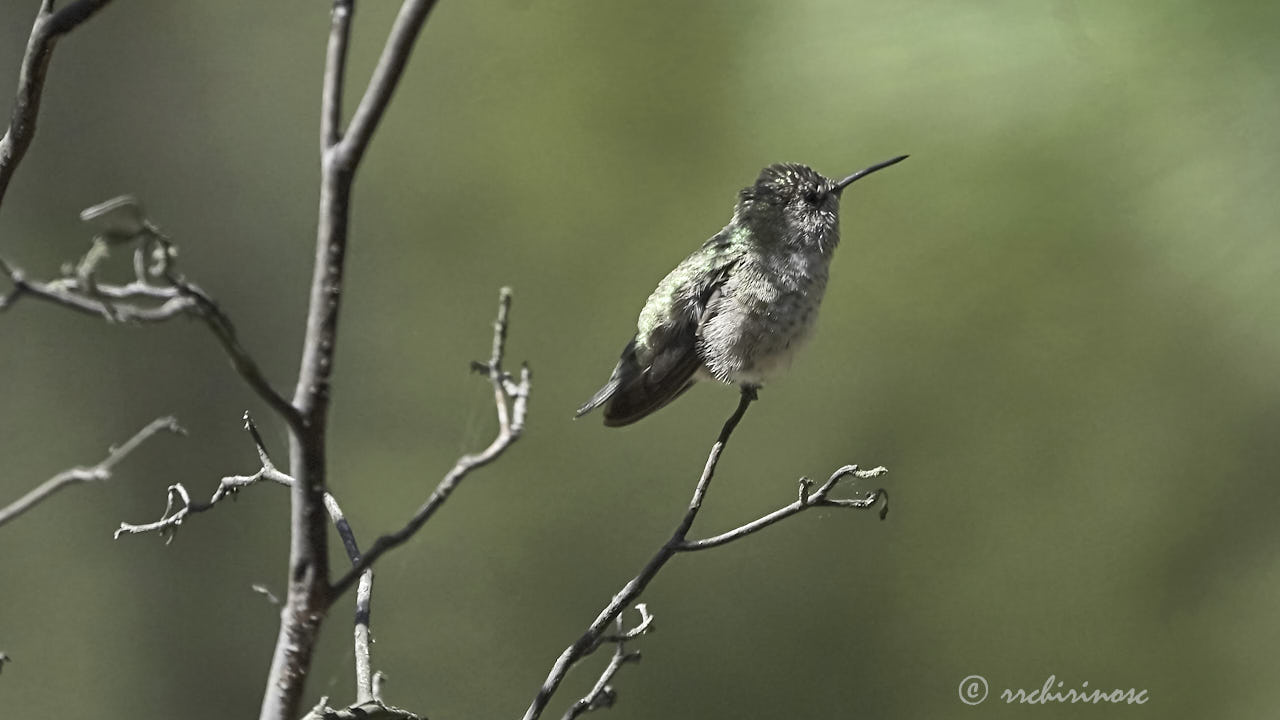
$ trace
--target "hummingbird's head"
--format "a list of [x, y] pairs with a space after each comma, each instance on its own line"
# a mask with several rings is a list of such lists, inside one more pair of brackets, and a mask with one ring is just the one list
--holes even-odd
[[734, 221], [745, 223], [752, 232], [752, 236], [764, 242], [778, 242], [798, 250], [810, 250], [824, 253], [832, 251], [838, 241], [838, 220], [839, 200], [844, 189], [855, 180], [905, 159], [905, 155], [869, 167], [838, 181], [826, 178], [808, 166], [792, 163], [774, 164], [763, 169], [754, 184], [740, 191]]

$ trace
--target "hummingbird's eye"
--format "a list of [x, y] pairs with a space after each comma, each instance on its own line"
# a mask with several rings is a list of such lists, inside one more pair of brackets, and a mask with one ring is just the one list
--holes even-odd
[[814, 189], [808, 189], [802, 198], [810, 205], [818, 205], [821, 199], [821, 195]]

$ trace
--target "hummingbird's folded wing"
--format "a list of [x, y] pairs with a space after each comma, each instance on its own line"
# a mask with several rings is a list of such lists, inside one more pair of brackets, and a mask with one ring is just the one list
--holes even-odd
[[641, 348], [634, 338], [626, 347], [608, 382], [577, 412], [576, 418], [603, 405], [605, 426], [621, 426], [635, 422], [663, 407], [686, 391], [695, 381], [695, 374], [703, 363], [698, 351], [699, 328], [704, 321], [708, 304], [719, 291], [733, 264], [727, 262], [714, 271], [703, 276], [699, 284], [682, 293], [686, 307], [675, 315], [676, 321], [654, 329]]
[[619, 383], [604, 403], [604, 425], [612, 427], [626, 425], [637, 421], [661, 408], [687, 390], [694, 382], [694, 375], [701, 363], [696, 351], [695, 328], [672, 328], [661, 349], [642, 367], [634, 350], [634, 342], [627, 347], [633, 350], [623, 355], [615, 372]]

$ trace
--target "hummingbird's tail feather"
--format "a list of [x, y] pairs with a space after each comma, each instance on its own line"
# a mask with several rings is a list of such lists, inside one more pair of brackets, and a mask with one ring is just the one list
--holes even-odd
[[583, 405], [574, 413], [574, 419], [579, 418], [589, 413], [602, 405], [610, 399], [617, 390], [619, 385], [619, 381], [616, 374]]
[[635, 357], [635, 340], [633, 339], [624, 349], [618, 364], [613, 371], [607, 383], [602, 387], [583, 405], [576, 412], [574, 416], [577, 419], [599, 407], [609, 401], [621, 386], [632, 383], [642, 373]]

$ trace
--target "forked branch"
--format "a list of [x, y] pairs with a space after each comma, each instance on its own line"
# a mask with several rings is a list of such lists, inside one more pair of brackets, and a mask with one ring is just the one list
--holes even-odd
[[260, 470], [250, 475], [236, 475], [223, 477], [209, 501], [205, 502], [194, 501], [185, 486], [179, 482], [168, 487], [166, 494], [166, 505], [159, 520], [150, 523], [138, 524], [122, 523], [113, 535], [117, 539], [127, 534], [159, 533], [167, 544], [171, 542], [178, 529], [189, 516], [211, 510], [221, 501], [233, 496], [241, 490], [265, 480], [288, 487], [294, 481], [289, 475], [277, 469], [267, 453], [260, 434], [248, 412], [244, 416], [245, 429], [250, 433], [255, 443], [261, 464]]
[[[178, 529], [189, 516], [211, 510], [220, 502], [253, 485], [265, 481], [290, 488], [294, 483], [294, 478], [278, 469], [271, 458], [260, 433], [250, 414], [246, 412], [243, 417], [245, 429], [253, 440], [260, 462], [260, 469], [251, 475], [235, 475], [222, 478], [208, 502], [193, 501], [189, 492], [181, 483], [171, 485], [167, 490], [165, 510], [158, 521], [142, 524], [122, 523], [115, 534], [116, 539], [125, 534], [159, 533], [167, 543], [171, 542]], [[376, 700], [371, 658], [370, 612], [373, 576], [371, 569], [361, 575], [356, 601], [355, 622], [355, 650], [356, 702], [353, 708]], [[330, 493], [325, 494], [325, 507], [353, 565], [360, 561], [360, 551], [353, 531], [335, 497]], [[263, 588], [254, 588], [279, 604], [278, 600]]]
[[[730, 437], [756, 395], [753, 388], [743, 388], [738, 406], [725, 423], [711, 450], [688, 507], [672, 535], [658, 550], [635, 577], [628, 581], [599, 614], [579, 639], [562, 652], [524, 715], [524, 720], [535, 720], [539, 718], [571, 668], [609, 639], [606, 633], [626, 608], [632, 605], [667, 562], [678, 553], [712, 548], [737, 540], [811, 507], [830, 506], [853, 508], [867, 508], [888, 497], [884, 490], [875, 490], [862, 497], [849, 499], [831, 498], [830, 493], [844, 476], [876, 477], [887, 471], [881, 467], [868, 471], [859, 471], [855, 465], [838, 469], [817, 491], [811, 491], [811, 480], [801, 478], [799, 498], [794, 503], [728, 532], [700, 540], [688, 540], [687, 536], [704, 502], [721, 455]], [[611, 701], [613, 691], [605, 692], [608, 680], [596, 683], [601, 689], [594, 702], [588, 697], [576, 702], [563, 717], [570, 718]], [[604, 672], [610, 679], [623, 662], [616, 654]]]
[[626, 630], [621, 613], [615, 622], [617, 632], [601, 639], [615, 644], [615, 650], [604, 670], [588, 693], [571, 705], [562, 717], [562, 720], [573, 720], [581, 715], [595, 710], [611, 708], [617, 700], [617, 693], [610, 683], [614, 676], [625, 664], [640, 661], [642, 655], [638, 652], [627, 652], [626, 643], [652, 630], [653, 616], [649, 613], [645, 604], [640, 602], [635, 608], [641, 616], [637, 626]]

